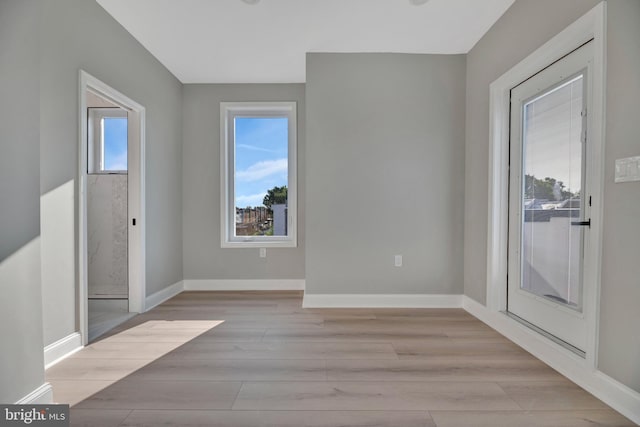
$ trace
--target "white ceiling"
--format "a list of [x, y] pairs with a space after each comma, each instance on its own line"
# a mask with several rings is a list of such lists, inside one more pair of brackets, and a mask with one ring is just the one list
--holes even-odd
[[446, 54], [467, 53], [515, 0], [431, 0], [420, 6], [413, 5], [410, 0], [261, 0], [257, 5], [249, 5], [240, 0], [96, 0], [183, 83], [288, 83], [305, 81], [305, 52], [389, 52]]

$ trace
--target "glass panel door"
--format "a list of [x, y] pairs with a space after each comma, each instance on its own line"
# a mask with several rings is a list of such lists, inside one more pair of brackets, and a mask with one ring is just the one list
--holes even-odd
[[520, 84], [511, 90], [511, 124], [510, 147], [508, 288], [507, 311], [580, 352], [586, 348], [587, 326], [583, 310], [583, 265], [584, 243], [589, 227], [589, 200], [586, 185], [586, 152], [588, 109], [589, 67], [593, 56], [592, 43], [588, 43]]

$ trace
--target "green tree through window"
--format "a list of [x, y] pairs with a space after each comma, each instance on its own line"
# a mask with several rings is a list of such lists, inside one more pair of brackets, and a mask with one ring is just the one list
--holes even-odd
[[267, 191], [267, 195], [263, 198], [263, 205], [270, 209], [272, 205], [281, 204], [287, 204], [287, 186], [283, 186], [279, 187], [277, 186]]
[[579, 193], [573, 193], [565, 188], [564, 183], [553, 178], [547, 177], [542, 180], [536, 178], [535, 176], [526, 174], [525, 177], [525, 186], [524, 190], [525, 194], [525, 198], [532, 199], [544, 199], [552, 201], [558, 201], [567, 199], [577, 197]]

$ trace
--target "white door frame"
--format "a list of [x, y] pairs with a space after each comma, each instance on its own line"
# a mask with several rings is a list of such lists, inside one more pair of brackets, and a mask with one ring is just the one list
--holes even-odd
[[507, 306], [507, 285], [508, 207], [510, 90], [534, 74], [590, 40], [594, 39], [594, 53], [592, 104], [591, 119], [587, 130], [589, 149], [593, 150], [592, 163], [587, 165], [590, 175], [589, 187], [592, 197], [590, 243], [585, 249], [585, 289], [590, 289], [585, 294], [585, 314], [587, 318], [588, 338], [585, 360], [556, 343], [557, 350], [575, 359], [576, 363], [584, 364], [591, 369], [596, 369], [597, 359], [598, 327], [601, 259], [604, 163], [605, 87], [606, 80], [605, 67], [606, 4], [602, 2], [507, 72], [490, 85], [489, 191], [488, 233], [487, 252], [487, 308], [493, 312], [504, 312]]
[[[78, 307], [80, 331], [83, 345], [88, 344], [88, 316], [87, 213], [87, 138], [88, 134], [86, 93], [91, 92], [116, 104], [129, 112], [129, 129], [128, 212], [128, 295], [129, 311], [139, 313], [144, 312], [146, 278], [145, 259], [145, 182], [144, 178], [145, 140], [145, 108], [141, 105], [81, 69], [79, 75], [79, 126], [78, 217]], [[136, 225], [132, 226], [131, 219], [136, 218]]]

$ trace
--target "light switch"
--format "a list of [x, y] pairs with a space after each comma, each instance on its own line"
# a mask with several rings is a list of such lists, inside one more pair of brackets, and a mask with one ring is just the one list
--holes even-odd
[[614, 180], [616, 183], [625, 182], [636, 181], [640, 181], [640, 156], [635, 156], [637, 157], [633, 157], [618, 159], [616, 159], [615, 164], [615, 176]]
[[259, 257], [262, 258], [266, 258], [266, 248], [260, 248], [259, 251]]

